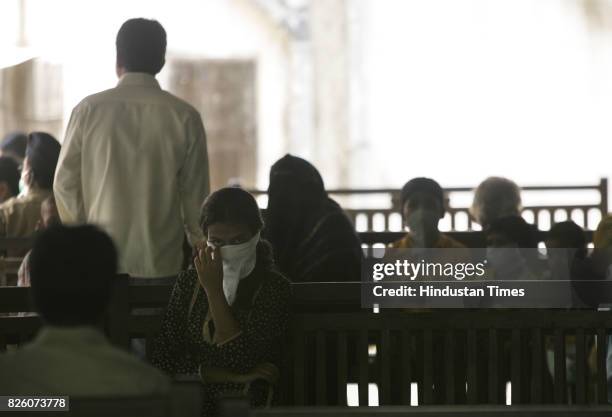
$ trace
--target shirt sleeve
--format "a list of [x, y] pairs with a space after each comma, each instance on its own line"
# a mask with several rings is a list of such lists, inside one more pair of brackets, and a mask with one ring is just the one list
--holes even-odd
[[284, 280], [277, 280], [261, 288], [260, 294], [256, 297], [253, 308], [246, 323], [242, 325], [241, 333], [225, 342], [215, 345], [216, 355], [219, 361], [218, 366], [237, 373], [246, 373], [258, 364], [267, 360], [280, 345], [286, 331], [289, 319], [289, 304], [290, 290], [288, 282]]
[[209, 192], [209, 168], [205, 130], [201, 118], [196, 111], [189, 119], [187, 126], [187, 139], [188, 147], [184, 163], [179, 173], [179, 193], [184, 224], [186, 234], [190, 244], [194, 245], [203, 239], [203, 234], [199, 224], [199, 212], [202, 204]]
[[82, 193], [81, 170], [81, 154], [83, 134], [82, 125], [84, 121], [85, 113], [84, 104], [79, 104], [72, 112], [58, 159], [53, 188], [57, 207], [60, 218], [63, 223], [74, 223], [72, 224], [84, 223], [86, 219]]

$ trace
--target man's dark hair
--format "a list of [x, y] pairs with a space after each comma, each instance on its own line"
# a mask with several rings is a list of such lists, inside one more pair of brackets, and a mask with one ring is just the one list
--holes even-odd
[[20, 176], [19, 169], [17, 163], [13, 158], [6, 156], [2, 156], [0, 159], [0, 182], [6, 182], [10, 190], [12, 195], [15, 196], [19, 194], [19, 182]]
[[422, 177], [418, 177], [412, 179], [405, 184], [402, 189], [400, 195], [401, 206], [403, 207], [407, 200], [411, 198], [412, 195], [418, 192], [432, 195], [435, 199], [439, 201], [441, 208], [444, 208], [444, 195], [442, 187], [433, 179]]
[[22, 160], [25, 156], [26, 147], [27, 141], [27, 136], [25, 133], [16, 131], [18, 132], [12, 132], [6, 135], [3, 139], [0, 145], [0, 149], [5, 153], [11, 154], [18, 158]]
[[109, 302], [112, 284], [117, 268], [117, 254], [114, 244], [109, 236], [94, 226], [88, 225], [70, 227], [58, 225], [41, 232], [36, 239], [29, 258], [30, 275], [34, 306], [46, 324], [62, 326], [95, 325], [102, 316]]
[[54, 137], [47, 133], [43, 132], [34, 132], [28, 135], [28, 139], [26, 151], [26, 158], [28, 161], [32, 172], [33, 180], [41, 189], [53, 189], [53, 181], [61, 147], [59, 143]]
[[143, 72], [155, 75], [161, 70], [165, 63], [166, 41], [166, 32], [160, 23], [156, 21], [142, 18], [128, 19], [120, 28], [116, 39], [117, 65], [124, 68], [129, 72]]

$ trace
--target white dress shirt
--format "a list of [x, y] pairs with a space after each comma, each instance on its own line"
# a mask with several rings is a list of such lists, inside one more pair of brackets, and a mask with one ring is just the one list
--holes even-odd
[[77, 327], [43, 327], [35, 340], [14, 352], [6, 353], [0, 356], [0, 395], [60, 395], [83, 396], [139, 396], [169, 393], [171, 381], [160, 371], [134, 356], [111, 345], [100, 331], [92, 327], [79, 326]]
[[192, 246], [204, 238], [198, 222], [200, 207], [209, 190], [209, 172], [205, 132], [200, 115], [191, 105], [162, 90], [154, 77], [144, 73], [126, 73], [120, 79], [117, 87], [87, 97], [73, 109], [59, 158], [54, 183], [54, 190], [59, 214], [63, 223], [90, 223], [98, 225], [112, 237], [118, 249], [120, 258], [120, 271], [135, 277], [166, 277], [178, 274], [182, 261], [182, 245], [185, 232]]

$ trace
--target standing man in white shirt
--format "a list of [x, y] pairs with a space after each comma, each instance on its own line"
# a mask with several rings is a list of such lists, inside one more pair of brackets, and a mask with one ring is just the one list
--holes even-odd
[[193, 247], [203, 239], [198, 220], [200, 206], [209, 192], [209, 170], [204, 126], [197, 110], [187, 103], [161, 89], [155, 77], [165, 64], [166, 32], [158, 21], [139, 18], [126, 21], [119, 30], [116, 41], [117, 56], [116, 69], [119, 80], [117, 87], [87, 97], [73, 109], [57, 166], [54, 188], [58, 211], [63, 223], [92, 223], [102, 227], [113, 239], [120, 253], [120, 272], [139, 278], [169, 278], [177, 275], [182, 265], [184, 233]]

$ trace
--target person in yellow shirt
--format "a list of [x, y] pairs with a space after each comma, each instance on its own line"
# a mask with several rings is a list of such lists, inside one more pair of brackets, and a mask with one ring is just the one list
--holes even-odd
[[418, 177], [410, 180], [402, 187], [400, 199], [404, 224], [411, 230], [404, 237], [389, 246], [393, 248], [414, 248], [418, 247], [429, 248], [461, 248], [465, 249], [464, 245], [439, 231], [438, 224], [445, 214], [443, 190], [437, 182], [430, 178]]

